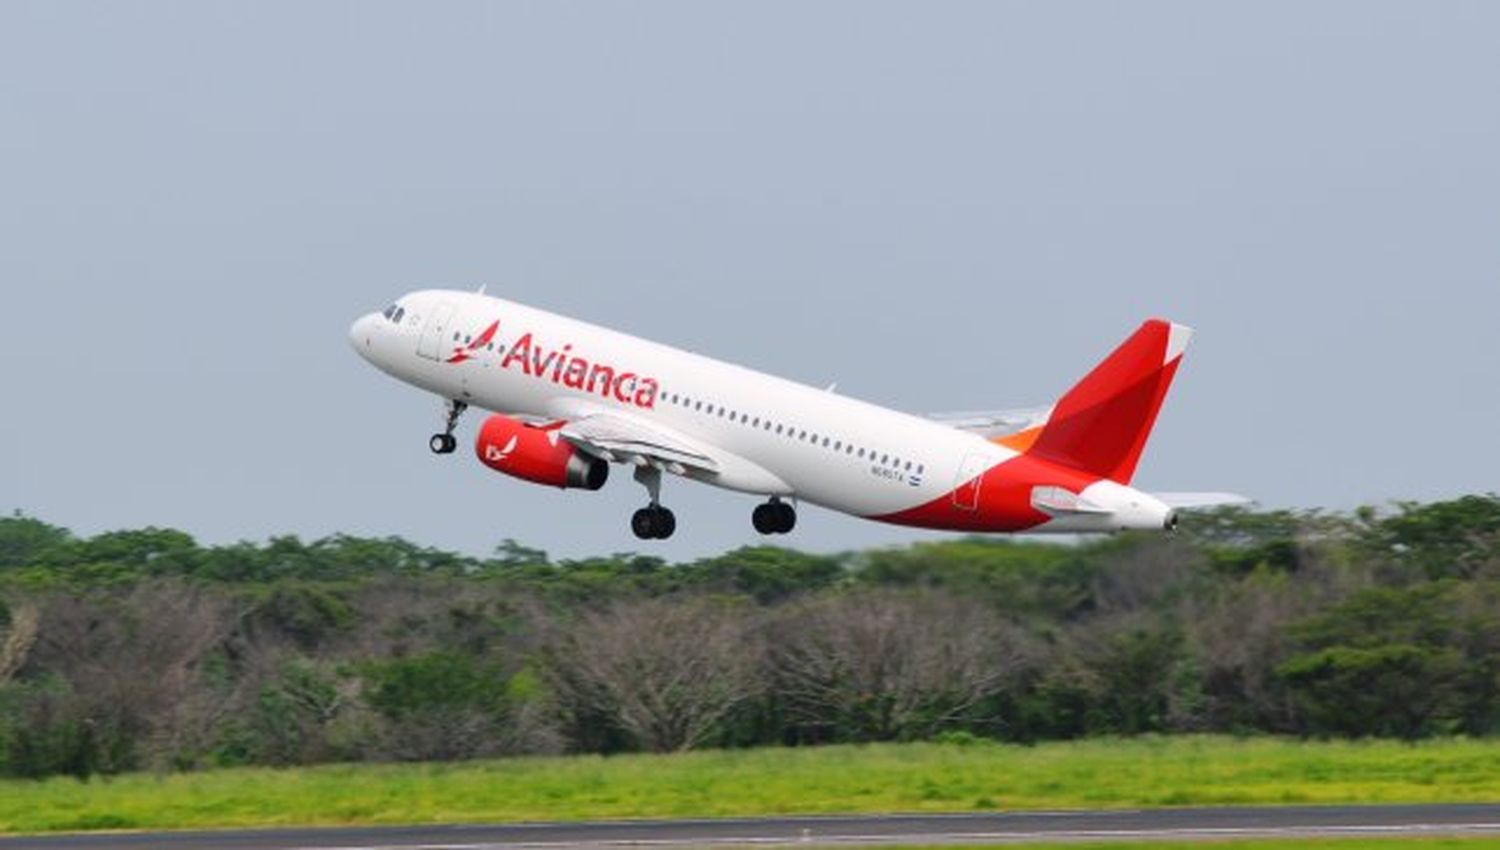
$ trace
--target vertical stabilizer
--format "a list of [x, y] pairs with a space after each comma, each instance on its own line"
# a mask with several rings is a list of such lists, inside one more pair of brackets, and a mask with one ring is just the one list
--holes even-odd
[[1151, 318], [1061, 398], [1029, 448], [1029, 453], [1046, 460], [1128, 485], [1193, 330], [1189, 327]]

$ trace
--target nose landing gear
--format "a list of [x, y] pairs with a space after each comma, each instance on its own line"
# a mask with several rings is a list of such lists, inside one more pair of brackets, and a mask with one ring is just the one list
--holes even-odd
[[456, 400], [448, 400], [446, 404], [445, 431], [432, 435], [429, 441], [429, 447], [434, 454], [449, 454], [455, 451], [457, 443], [454, 433], [459, 418], [468, 407], [467, 403]]
[[752, 524], [756, 531], [764, 535], [789, 533], [796, 526], [796, 512], [792, 505], [781, 501], [778, 497], [772, 497], [769, 502], [758, 505], [752, 513]]

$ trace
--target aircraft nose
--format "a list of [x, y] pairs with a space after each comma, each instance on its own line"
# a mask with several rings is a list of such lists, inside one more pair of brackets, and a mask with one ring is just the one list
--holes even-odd
[[360, 355], [367, 358], [370, 356], [376, 324], [376, 315], [372, 313], [360, 317], [352, 324], [349, 331], [351, 344]]

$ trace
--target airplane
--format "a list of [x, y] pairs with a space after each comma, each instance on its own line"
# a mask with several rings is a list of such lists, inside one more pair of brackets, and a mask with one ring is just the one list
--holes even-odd
[[1080, 533], [1175, 529], [1180, 509], [1244, 502], [1227, 493], [1147, 493], [1129, 486], [1148, 436], [1192, 334], [1190, 327], [1150, 318], [1054, 404], [1044, 408], [926, 416], [908, 414], [746, 368], [485, 294], [433, 289], [413, 292], [353, 322], [349, 339], [360, 356], [387, 374], [444, 399], [444, 429], [430, 437], [430, 451], [443, 456], [455, 451], [458, 419], [471, 405], [492, 412], [479, 428], [474, 450], [484, 466], [528, 482], [596, 491], [606, 483], [612, 463], [628, 466], [650, 500], [631, 517], [630, 528], [640, 540], [669, 539], [677, 528], [675, 514], [661, 503], [663, 473], [761, 497], [750, 516], [754, 530], [765, 535], [789, 533], [797, 523], [797, 504], [808, 503], [888, 524], [968, 532]]

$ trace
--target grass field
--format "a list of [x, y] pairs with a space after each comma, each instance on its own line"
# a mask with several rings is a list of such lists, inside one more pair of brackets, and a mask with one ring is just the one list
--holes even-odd
[[1013, 746], [983, 742], [966, 745], [918, 744], [701, 752], [656, 756], [526, 758], [450, 764], [344, 765], [279, 770], [238, 769], [162, 775], [140, 774], [83, 782], [69, 779], [0, 782], [0, 830], [20, 832], [98, 829], [153, 829], [324, 824], [374, 824], [813, 813], [1259, 804], [1500, 801], [1500, 743], [1456, 739], [1407, 745], [1390, 742], [1311, 743], [1265, 738], [1165, 737]]

